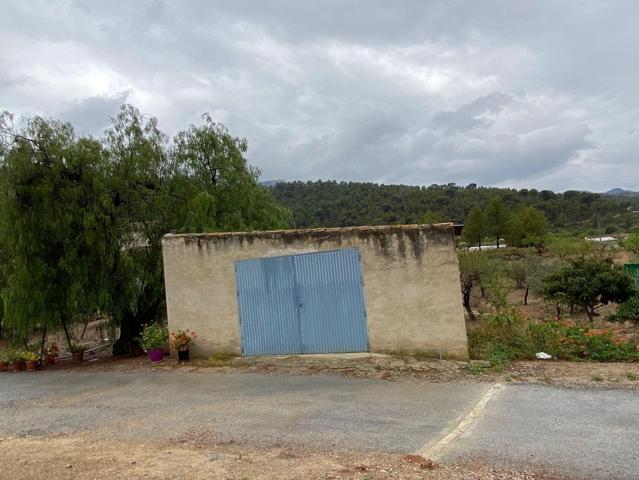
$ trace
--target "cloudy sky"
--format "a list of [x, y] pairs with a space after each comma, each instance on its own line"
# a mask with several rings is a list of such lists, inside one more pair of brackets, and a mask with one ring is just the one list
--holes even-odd
[[591, 0], [558, 1], [348, 0], [160, 1], [38, 1], [0, 0], [0, 108], [20, 115], [43, 114], [71, 121], [80, 133], [100, 134], [124, 101], [159, 119], [160, 127], [169, 134], [198, 121], [204, 111], [226, 124], [234, 135], [248, 138], [250, 162], [260, 168], [265, 179], [332, 179], [414, 184], [455, 183], [602, 191], [612, 187], [639, 189], [639, 2]]

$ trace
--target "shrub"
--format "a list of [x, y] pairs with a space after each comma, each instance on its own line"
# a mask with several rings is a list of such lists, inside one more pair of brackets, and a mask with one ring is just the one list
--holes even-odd
[[142, 332], [141, 345], [144, 350], [150, 350], [160, 348], [164, 348], [167, 344], [169, 340], [169, 334], [166, 326], [158, 324], [149, 324], [144, 327]]
[[609, 316], [611, 321], [625, 321], [629, 320], [635, 322], [633, 323], [639, 324], [639, 296], [635, 296], [619, 305], [617, 312], [613, 315]]
[[561, 358], [572, 360], [581, 358], [596, 361], [634, 361], [639, 360], [639, 353], [635, 342], [621, 342], [613, 339], [612, 332], [596, 329], [591, 329], [575, 326], [564, 327], [562, 332], [563, 336], [561, 340]]
[[503, 365], [513, 360], [533, 358], [536, 352], [544, 351], [553, 355], [557, 354], [556, 346], [559, 341], [557, 333], [548, 327], [532, 322], [519, 312], [514, 310], [495, 314], [482, 316], [481, 325], [468, 332], [469, 348], [471, 357], [489, 360], [494, 364]]
[[71, 353], [84, 353], [87, 349], [88, 348], [86, 345], [80, 344], [72, 344], [70, 347]]
[[516, 311], [483, 316], [481, 324], [468, 332], [469, 347], [471, 358], [478, 358], [488, 360], [498, 367], [506, 365], [513, 360], [534, 359], [537, 352], [545, 352], [556, 358], [570, 360], [584, 359], [595, 361], [639, 361], [636, 341], [622, 341], [615, 339], [610, 331], [578, 326], [570, 323], [533, 321]]

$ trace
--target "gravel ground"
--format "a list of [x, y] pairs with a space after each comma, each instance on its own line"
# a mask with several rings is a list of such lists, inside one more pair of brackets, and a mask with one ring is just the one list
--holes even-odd
[[185, 440], [181, 443], [142, 443], [103, 441], [98, 442], [79, 437], [58, 438], [24, 438], [0, 440], [0, 457], [2, 461], [1, 477], [16, 480], [94, 480], [140, 480], [144, 479], [197, 480], [223, 479], [236, 480], [259, 479], [366, 479], [483, 480], [492, 479], [515, 480], [569, 480], [565, 477], [546, 472], [538, 468], [495, 468], [478, 459], [451, 464], [437, 465], [417, 456], [391, 454], [380, 452], [332, 452], [281, 447], [258, 449], [235, 444], [198, 446]]

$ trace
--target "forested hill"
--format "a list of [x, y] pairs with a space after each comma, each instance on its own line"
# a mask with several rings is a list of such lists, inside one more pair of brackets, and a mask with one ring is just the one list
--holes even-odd
[[613, 197], [589, 192], [571, 191], [556, 193], [546, 190], [524, 189], [520, 190], [489, 187], [479, 187], [473, 184], [463, 187], [453, 184], [424, 187], [401, 185], [382, 185], [370, 183], [324, 181], [306, 182], [279, 182], [272, 187], [276, 199], [293, 211], [296, 227], [319, 227], [414, 223], [425, 221], [463, 221], [472, 206], [484, 206], [491, 197], [500, 197], [507, 206], [514, 207], [526, 205], [538, 208], [546, 214], [554, 230], [606, 232], [628, 231], [639, 224], [639, 214], [632, 212], [639, 210], [639, 198]]

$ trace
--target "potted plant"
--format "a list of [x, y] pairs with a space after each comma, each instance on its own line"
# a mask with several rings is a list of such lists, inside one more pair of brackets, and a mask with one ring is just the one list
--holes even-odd
[[171, 347], [178, 352], [178, 358], [180, 362], [184, 362], [189, 361], [190, 356], [189, 353], [189, 347], [192, 342], [198, 336], [192, 331], [187, 329], [185, 330], [179, 330], [176, 332], [172, 332], [170, 337]]
[[13, 372], [21, 371], [25, 369], [25, 364], [24, 360], [21, 355], [21, 353], [16, 350], [10, 350], [7, 354], [7, 361], [11, 364]]
[[37, 371], [37, 364], [40, 357], [37, 353], [26, 350], [24, 350], [20, 355], [25, 362], [27, 371]]
[[5, 371], [8, 369], [9, 363], [7, 358], [7, 354], [6, 350], [2, 349], [0, 349], [0, 371]]
[[150, 324], [145, 326], [142, 333], [141, 344], [142, 348], [147, 352], [149, 359], [152, 363], [158, 363], [163, 361], [165, 350], [165, 346], [169, 339], [168, 330], [165, 326], [158, 324]]
[[79, 363], [83, 361], [84, 357], [84, 353], [87, 349], [88, 348], [84, 345], [80, 344], [72, 344], [70, 348], [73, 358], [74, 361]]
[[45, 352], [46, 363], [50, 365], [51, 365], [55, 364], [59, 353], [59, 348], [56, 341], [54, 339], [49, 345], [46, 349]]

